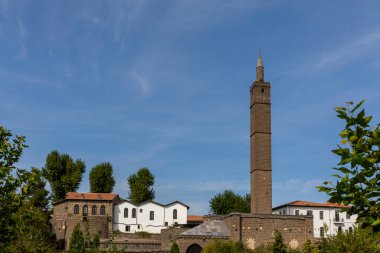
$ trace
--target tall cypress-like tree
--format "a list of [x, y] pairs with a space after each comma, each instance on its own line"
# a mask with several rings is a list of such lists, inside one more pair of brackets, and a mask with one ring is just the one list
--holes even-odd
[[128, 179], [129, 189], [129, 200], [135, 204], [139, 204], [145, 201], [149, 200], [153, 200], [155, 196], [155, 193], [153, 189], [154, 181], [154, 177], [151, 173], [148, 168], [144, 167], [145, 168], [140, 168], [136, 174], [132, 174]]
[[52, 193], [52, 201], [55, 202], [64, 199], [66, 194], [69, 192], [73, 192], [77, 190], [82, 179], [83, 174], [85, 171], [85, 163], [79, 159], [74, 161], [68, 154], [61, 154], [55, 150], [48, 154], [46, 160], [45, 167], [42, 169], [43, 175], [49, 182], [51, 187]]
[[113, 176], [113, 172], [112, 165], [108, 162], [104, 162], [93, 167], [89, 175], [90, 187], [90, 191], [94, 193], [111, 193], [113, 190], [115, 184], [115, 180]]
[[85, 253], [85, 244], [84, 237], [79, 224], [77, 224], [74, 229], [71, 238], [69, 248], [69, 253]]

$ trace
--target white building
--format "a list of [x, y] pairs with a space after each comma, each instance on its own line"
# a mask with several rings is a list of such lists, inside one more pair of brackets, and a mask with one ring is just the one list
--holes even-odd
[[313, 217], [314, 237], [319, 238], [326, 235], [334, 235], [341, 231], [351, 230], [356, 224], [357, 215], [349, 216], [345, 210], [349, 209], [350, 207], [327, 202], [325, 203], [319, 203], [303, 201], [295, 201], [273, 208], [272, 211], [273, 214], [288, 215], [312, 215]]
[[189, 207], [181, 202], [177, 201], [164, 205], [151, 201], [147, 201], [140, 204], [136, 205], [128, 201], [124, 201], [114, 206], [114, 211], [113, 230], [118, 230], [125, 233], [133, 233], [141, 231], [152, 233], [160, 233], [162, 229], [170, 227], [168, 226], [187, 225], [187, 212]]

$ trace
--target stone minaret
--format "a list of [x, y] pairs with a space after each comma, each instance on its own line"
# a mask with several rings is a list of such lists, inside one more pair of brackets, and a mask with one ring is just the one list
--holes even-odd
[[258, 60], [256, 70], [256, 79], [250, 89], [250, 143], [251, 149], [250, 160], [251, 166], [250, 170], [251, 184], [251, 213], [258, 214], [272, 214], [272, 176], [271, 153], [271, 112], [270, 89], [270, 82], [264, 82], [264, 68], [260, 51], [259, 52]]

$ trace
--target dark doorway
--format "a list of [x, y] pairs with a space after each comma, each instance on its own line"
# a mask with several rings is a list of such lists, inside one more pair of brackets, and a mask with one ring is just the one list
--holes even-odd
[[193, 244], [191, 245], [187, 248], [186, 253], [201, 253], [202, 249], [198, 244]]

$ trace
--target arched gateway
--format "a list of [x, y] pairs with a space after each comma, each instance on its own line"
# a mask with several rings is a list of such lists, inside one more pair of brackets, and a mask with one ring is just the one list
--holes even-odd
[[202, 249], [198, 244], [193, 244], [191, 245], [187, 248], [186, 253], [201, 253]]

